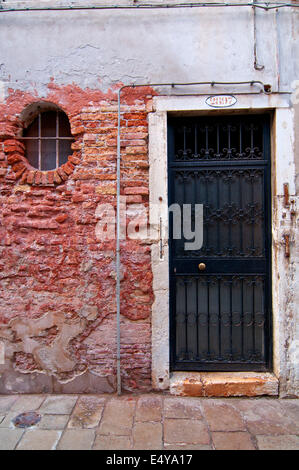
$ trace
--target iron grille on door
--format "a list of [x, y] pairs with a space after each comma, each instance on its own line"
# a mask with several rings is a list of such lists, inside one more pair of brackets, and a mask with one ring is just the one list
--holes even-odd
[[[228, 370], [232, 371], [251, 370], [268, 370], [270, 366], [270, 321], [271, 317], [270, 272], [270, 204], [271, 200], [270, 179], [270, 145], [269, 116], [265, 115], [186, 118], [174, 118], [169, 120], [168, 133], [169, 177], [169, 204], [192, 204], [191, 219], [194, 228], [194, 204], [203, 204], [203, 246], [200, 250], [186, 251], [184, 247], [185, 239], [176, 240], [172, 238], [172, 218], [170, 213], [170, 304], [171, 366], [173, 370]], [[199, 271], [198, 264], [203, 262], [206, 267], [204, 271]]]

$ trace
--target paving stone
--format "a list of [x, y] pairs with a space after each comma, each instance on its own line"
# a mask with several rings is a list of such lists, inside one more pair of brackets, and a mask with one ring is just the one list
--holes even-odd
[[23, 395], [18, 398], [13, 404], [11, 408], [11, 411], [16, 411], [20, 413], [22, 412], [33, 411], [37, 410], [41, 405], [45, 399], [45, 396], [37, 395]]
[[57, 415], [50, 415], [47, 414], [43, 415], [41, 420], [38, 424], [38, 428], [42, 429], [55, 430], [63, 430], [67, 424], [69, 420], [70, 416], [68, 415], [61, 415], [55, 414]]
[[255, 447], [248, 432], [212, 432], [212, 439], [215, 446], [216, 450], [255, 450]]
[[247, 426], [248, 430], [253, 434], [258, 435], [274, 435], [293, 434], [297, 433], [298, 426], [294, 423], [287, 423], [282, 421], [278, 422], [268, 421], [267, 420], [263, 421], [262, 419], [258, 419], [255, 421], [248, 421]]
[[102, 414], [105, 402], [105, 398], [93, 396], [80, 397], [76, 405], [67, 428], [93, 428], [97, 427], [100, 421]]
[[237, 407], [241, 412], [246, 422], [249, 431], [254, 434], [268, 435], [283, 434], [299, 434], [299, 424], [291, 418], [284, 410], [280, 403], [280, 400], [273, 400], [261, 399], [251, 401], [247, 400], [236, 404]]
[[250, 400], [234, 400], [234, 405], [247, 419], [254, 420], [258, 417], [263, 419], [276, 420], [280, 420], [283, 415], [279, 400], [257, 399]]
[[281, 435], [279, 436], [257, 436], [258, 448], [261, 450], [299, 450], [299, 437], [294, 435]]
[[144, 450], [153, 449], [162, 449], [162, 423], [145, 422], [140, 423], [136, 423], [133, 429], [133, 449], [139, 450], [146, 449]]
[[201, 419], [202, 415], [200, 407], [200, 399], [194, 398], [181, 398], [177, 397], [175, 398], [165, 398], [164, 403], [164, 417], [169, 418], [182, 418], [197, 419]]
[[102, 435], [97, 435], [95, 441], [93, 448], [95, 450], [127, 450], [132, 449], [132, 447], [130, 439], [128, 436], [122, 436]]
[[[216, 449], [239, 449], [255, 448], [256, 444], [247, 431], [255, 436], [259, 443], [260, 448], [279, 449], [298, 449], [299, 419], [299, 399], [242, 398], [216, 399], [166, 396], [154, 394], [148, 394], [137, 397], [125, 395], [121, 397], [102, 395], [56, 395], [45, 396], [40, 395], [29, 395], [0, 396], [0, 404], [4, 411], [0, 412], [0, 449], [24, 448], [29, 449], [54, 449], [61, 435], [61, 448], [80, 449], [90, 449], [94, 441], [94, 449], [112, 450], [131, 449], [161, 449], [162, 445], [161, 421], [164, 416], [164, 450], [207, 450], [213, 448], [209, 438], [208, 427], [202, 415], [206, 418], [212, 432], [213, 444]], [[12, 420], [20, 413], [35, 410], [42, 415], [41, 421], [36, 425], [26, 430], [15, 428]], [[92, 431], [90, 435], [84, 431]]]
[[12, 412], [8, 412], [5, 416], [3, 420], [2, 420], [0, 424], [0, 428], [10, 428], [14, 429], [15, 427], [12, 421], [19, 413], [20, 412], [13, 411]]
[[177, 419], [164, 419], [164, 440], [165, 444], [206, 444], [210, 444], [210, 439], [207, 427], [204, 422], [199, 420]]
[[0, 429], [0, 450], [13, 450], [21, 438], [24, 431], [23, 429], [6, 429], [2, 428], [4, 429]]
[[71, 414], [72, 411], [75, 405], [77, 400], [77, 396], [70, 396], [54, 395], [47, 397], [42, 405], [39, 410], [41, 413], [48, 414]]
[[19, 396], [14, 395], [12, 396], [0, 396], [0, 412], [1, 414], [6, 412], [9, 411], [13, 404], [17, 401], [18, 397]]
[[60, 437], [61, 437], [62, 431], [50, 430], [32, 429], [34, 430], [27, 430], [24, 434], [17, 447], [17, 450], [55, 450]]
[[155, 396], [143, 396], [138, 399], [136, 410], [135, 421], [145, 421], [161, 421], [162, 407], [162, 401], [161, 397]]
[[281, 399], [283, 400], [279, 400], [279, 403], [283, 413], [296, 422], [299, 422], [299, 400], [297, 399]]
[[64, 433], [56, 449], [63, 450], [90, 450], [93, 445], [95, 437], [95, 431], [91, 429], [67, 429]]
[[245, 431], [246, 429], [245, 425], [239, 412], [231, 406], [226, 404], [222, 401], [217, 403], [217, 401], [213, 400], [206, 400], [202, 403], [205, 416], [207, 420], [209, 426], [212, 431]]
[[106, 404], [102, 420], [98, 429], [98, 434], [131, 435], [131, 431], [135, 409], [135, 400], [125, 399], [121, 400], [113, 398]]

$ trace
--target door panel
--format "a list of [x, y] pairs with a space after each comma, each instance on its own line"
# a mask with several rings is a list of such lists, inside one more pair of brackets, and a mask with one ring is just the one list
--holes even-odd
[[[173, 240], [172, 213], [169, 218], [170, 270], [170, 312], [171, 366], [173, 370], [268, 370], [270, 366], [270, 322], [271, 316], [270, 287], [270, 151], [269, 116], [253, 115], [215, 118], [175, 118], [169, 120], [168, 133], [169, 179], [169, 204], [191, 204], [191, 229], [195, 227], [195, 204], [203, 204], [203, 244], [200, 250], [185, 250], [186, 239]], [[198, 264], [203, 262], [206, 266], [205, 271], [199, 271]]]

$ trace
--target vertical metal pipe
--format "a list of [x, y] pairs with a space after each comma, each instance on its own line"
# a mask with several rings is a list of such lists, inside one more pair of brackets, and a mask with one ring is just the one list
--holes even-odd
[[118, 395], [121, 395], [121, 382], [120, 359], [120, 157], [120, 116], [120, 96], [122, 88], [118, 89], [118, 121], [117, 144], [117, 213], [116, 236], [116, 302], [117, 312], [116, 310], [117, 318], [117, 391]]
[[59, 166], [59, 138], [58, 140], [59, 134], [59, 114], [57, 110], [56, 115], [56, 170]]
[[257, 7], [253, 6], [253, 19], [254, 37], [254, 68], [257, 70], [263, 70], [265, 66], [258, 63], [257, 54], [257, 33], [256, 14], [256, 8]]
[[41, 112], [39, 112], [38, 117], [38, 169], [41, 170]]

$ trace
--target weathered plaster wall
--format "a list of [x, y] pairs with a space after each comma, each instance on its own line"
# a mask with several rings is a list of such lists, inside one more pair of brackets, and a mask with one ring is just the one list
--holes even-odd
[[[39, 94], [46, 92], [50, 77], [54, 77], [57, 84], [75, 83], [81, 87], [108, 89], [112, 83], [153, 82], [167, 82], [216, 80], [225, 81], [258, 79], [277, 87], [277, 70], [280, 70], [280, 83], [287, 87], [294, 74], [294, 64], [289, 61], [293, 38], [288, 34], [292, 21], [290, 11], [281, 11], [277, 14], [273, 11], [257, 11], [257, 46], [258, 60], [265, 68], [261, 71], [254, 70], [253, 43], [253, 21], [252, 8], [236, 8], [190, 9], [168, 10], [101, 11], [17, 12], [0, 14], [0, 42], [5, 45], [1, 55], [1, 77], [8, 87], [25, 90], [36, 89]], [[284, 39], [277, 43], [279, 33]]]
[[[298, 307], [296, 300], [296, 280], [298, 269], [298, 259], [296, 255], [298, 242], [297, 237], [297, 224], [298, 216], [296, 210], [294, 150], [295, 146], [294, 131], [294, 109], [285, 109], [276, 111], [273, 126], [274, 147], [273, 152], [272, 175], [272, 189], [274, 193], [272, 212], [272, 277], [273, 319], [273, 327], [274, 345], [273, 345], [275, 372], [280, 379], [280, 396], [286, 396], [297, 394], [295, 378], [298, 374], [298, 362], [295, 357], [298, 339], [297, 335]], [[284, 187], [287, 183], [288, 192], [284, 193]], [[289, 249], [286, 241], [289, 240]]]
[[[0, 173], [2, 214], [1, 219], [1, 271], [0, 336], [5, 345], [6, 363], [0, 366], [0, 392], [19, 391], [112, 391], [115, 387], [115, 244], [100, 243], [95, 237], [96, 207], [101, 201], [115, 204], [116, 130], [116, 89], [120, 83], [260, 80], [271, 85], [275, 91], [289, 91], [294, 80], [299, 79], [298, 48], [298, 10], [257, 11], [257, 59], [263, 70], [254, 69], [253, 16], [250, 8], [181, 9], [177, 10], [24, 12], [0, 13], [0, 44], [4, 44], [0, 58]], [[122, 320], [122, 367], [125, 389], [149, 389], [151, 370], [151, 307], [153, 300], [150, 246], [137, 241], [123, 243]], [[284, 146], [282, 141], [279, 149], [272, 150], [279, 165], [273, 167], [275, 237], [274, 261], [281, 277], [275, 280], [278, 320], [276, 324], [275, 351], [279, 355], [277, 373], [281, 379], [282, 395], [298, 393], [298, 356], [294, 345], [298, 345], [298, 279], [295, 226], [292, 221], [291, 259], [285, 260], [282, 235], [286, 221], [282, 217], [283, 182], [289, 182], [292, 197], [295, 192], [294, 162], [284, 168]], [[24, 167], [21, 147], [16, 141], [22, 111], [28, 104], [42, 99], [53, 101], [68, 113], [76, 140], [71, 159], [61, 172], [42, 175]], [[149, 100], [154, 91], [146, 88], [138, 94], [124, 96], [122, 127], [122, 193], [129, 195], [129, 204], [148, 203], [148, 150], [147, 145]], [[194, 87], [193, 92], [237, 91], [233, 88]], [[167, 303], [167, 294], [162, 283], [156, 305]], [[289, 148], [292, 156], [295, 144], [298, 157], [298, 130]], [[190, 89], [178, 87], [172, 93], [190, 93]], [[260, 89], [240, 86], [236, 90], [250, 92]], [[297, 113], [286, 123], [293, 128]], [[165, 371], [161, 370], [161, 378], [167, 383]], [[160, 92], [170, 93], [169, 88]]]

